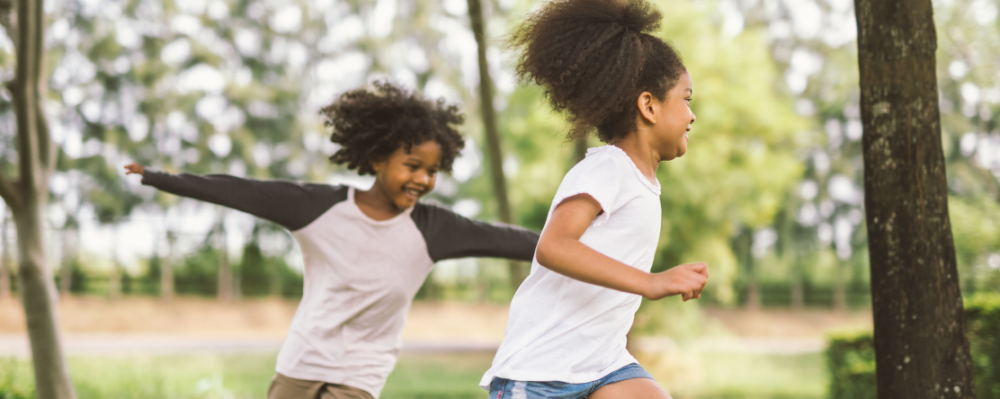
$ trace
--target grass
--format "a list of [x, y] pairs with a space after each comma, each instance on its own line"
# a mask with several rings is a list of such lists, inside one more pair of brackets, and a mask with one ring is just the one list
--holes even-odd
[[[276, 353], [246, 353], [242, 354], [215, 354], [96, 356], [76, 356], [68, 360], [79, 398], [216, 399], [264, 398], [274, 367]], [[825, 397], [827, 378], [821, 354], [782, 355], [715, 353], [681, 355], [650, 360], [647, 368], [669, 388], [675, 399], [796, 399]], [[383, 399], [481, 399], [487, 396], [477, 385], [482, 374], [490, 365], [493, 353], [475, 352], [450, 354], [405, 353], [401, 358], [382, 395]], [[33, 398], [33, 383], [30, 362], [22, 359], [0, 358], [0, 399]]]

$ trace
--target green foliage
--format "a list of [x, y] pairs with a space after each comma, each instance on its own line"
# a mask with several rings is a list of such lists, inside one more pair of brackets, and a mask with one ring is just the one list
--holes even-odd
[[12, 358], [0, 359], [0, 389], [0, 399], [33, 399], [35, 394], [31, 386], [24, 386], [20, 384], [16, 382], [23, 377], [19, 377], [19, 374], [26, 373], [30, 374], [30, 370], [20, 365], [18, 361]]
[[[982, 398], [991, 398], [1000, 397], [1000, 294], [995, 293], [977, 294], [965, 302], [965, 310], [967, 330], [974, 369], [974, 375], [977, 394]], [[846, 334], [833, 335], [828, 338], [828, 347], [826, 351], [828, 369], [831, 376], [830, 399], [853, 399], [876, 398], [876, 372], [874, 343], [872, 333], [866, 331]]]
[[660, 253], [653, 270], [662, 270], [684, 262], [705, 261], [712, 267], [712, 282], [708, 288], [721, 303], [732, 303], [735, 298], [732, 285], [737, 277], [737, 258], [730, 243], [742, 228], [754, 230], [770, 226], [781, 208], [786, 194], [802, 175], [803, 167], [793, 151], [807, 141], [804, 133], [811, 123], [792, 112], [791, 98], [774, 88], [781, 75], [770, 57], [763, 30], [748, 30], [734, 37], [724, 37], [711, 22], [707, 4], [687, 2], [659, 3], [660, 9], [668, 9], [660, 36], [672, 42], [683, 56], [694, 83], [692, 108], [698, 120], [692, 125], [688, 152], [684, 157], [660, 165], [658, 177], [663, 189], [661, 197], [663, 222]]
[[875, 355], [873, 338], [870, 332], [859, 332], [833, 335], [828, 338], [828, 346], [826, 350], [826, 359], [831, 381], [829, 395], [829, 399], [877, 399], [875, 368]]
[[1000, 271], [988, 265], [988, 256], [1000, 246], [1000, 202], [984, 196], [970, 198], [966, 197], [949, 196], [949, 215], [951, 223], [956, 255], [959, 267], [959, 273], [962, 277], [962, 291], [967, 293], [980, 292], [1000, 292]]
[[973, 357], [975, 380], [977, 393], [980, 398], [1000, 398], [1000, 294], [995, 293], [980, 294], [967, 301], [965, 306], [970, 345]]

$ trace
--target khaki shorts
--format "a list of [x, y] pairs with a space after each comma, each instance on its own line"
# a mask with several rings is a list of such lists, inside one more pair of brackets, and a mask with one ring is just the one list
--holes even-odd
[[279, 374], [275, 374], [268, 390], [267, 399], [374, 399], [369, 393], [360, 389], [345, 385], [329, 383], [318, 381], [311, 381], [295, 379]]

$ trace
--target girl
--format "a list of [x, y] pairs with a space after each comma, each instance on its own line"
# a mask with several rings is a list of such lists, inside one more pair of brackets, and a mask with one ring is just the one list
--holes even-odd
[[464, 257], [496, 257], [531, 260], [539, 236], [534, 232], [510, 226], [496, 226], [469, 220], [439, 206], [417, 202], [434, 188], [438, 171], [449, 171], [464, 141], [454, 127], [464, 121], [456, 106], [433, 102], [388, 83], [376, 83], [374, 92], [356, 90], [344, 94], [334, 103], [321, 110], [333, 130], [332, 141], [342, 146], [330, 160], [376, 178], [372, 189], [361, 191], [351, 187], [276, 181], [258, 181], [223, 175], [174, 175], [146, 169], [136, 163], [126, 166], [128, 173], [142, 174], [142, 183], [172, 193], [230, 207], [274, 222], [288, 229], [301, 247], [304, 259], [304, 293], [277, 360], [276, 373], [268, 393], [268, 399], [377, 398], [400, 353], [402, 330], [411, 301], [436, 261]]
[[541, 84], [556, 111], [566, 111], [573, 125], [570, 134], [578, 137], [593, 129], [607, 145], [589, 150], [586, 157], [567, 173], [555, 195], [530, 273], [513, 298], [504, 340], [480, 385], [490, 391], [490, 399], [561, 398], [670, 398], [626, 350], [626, 336], [642, 298], [656, 299], [679, 294], [685, 300], [698, 298], [709, 277], [705, 263], [680, 265], [662, 273], [650, 274], [660, 231], [660, 186], [655, 176], [659, 163], [680, 157], [686, 152], [690, 125], [696, 120], [688, 105], [693, 91], [691, 79], [677, 54], [668, 44], [649, 34], [659, 27], [661, 14], [644, 0], [553, 0], [515, 27], [510, 44], [519, 54], [518, 76]]

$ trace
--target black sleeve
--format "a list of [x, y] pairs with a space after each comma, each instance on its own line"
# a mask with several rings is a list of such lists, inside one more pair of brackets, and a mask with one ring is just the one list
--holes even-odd
[[143, 175], [142, 184], [152, 186], [163, 191], [232, 208], [276, 223], [292, 231], [303, 228], [319, 217], [335, 204], [347, 199], [347, 187], [321, 184], [303, 184], [295, 182], [279, 180], [260, 181], [225, 175], [196, 175], [184, 173], [177, 175], [147, 169]]
[[538, 233], [520, 227], [505, 225], [495, 225], [469, 219], [436, 205], [418, 203], [411, 214], [426, 243], [430, 255], [433, 261], [466, 257], [493, 257], [529, 261], [533, 258], [539, 237]]

